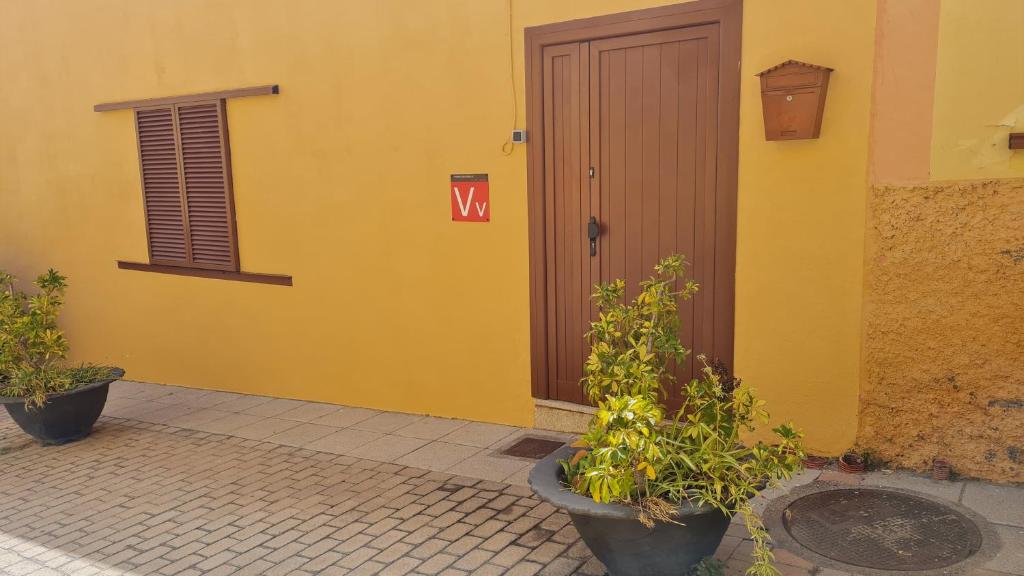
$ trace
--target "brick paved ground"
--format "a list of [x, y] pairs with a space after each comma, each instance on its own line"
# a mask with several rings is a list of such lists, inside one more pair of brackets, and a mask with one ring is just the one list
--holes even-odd
[[170, 575], [301, 574], [602, 574], [564, 515], [532, 497], [527, 488], [251, 440], [119, 419], [104, 419], [91, 438], [65, 446], [44, 448], [28, 441], [6, 418], [0, 428], [3, 505], [0, 509], [0, 566], [4, 574], [166, 574]]
[[[302, 446], [314, 429], [297, 418], [322, 418], [329, 406], [242, 397], [220, 405], [216, 419], [207, 418], [212, 409], [185, 410], [182, 401], [146, 407], [138, 397], [111, 401], [116, 410], [145, 410], [138, 419], [103, 416], [93, 436], [69, 445], [45, 448], [33, 443], [0, 411], [0, 575], [91, 575], [362, 574], [499, 574], [596, 575], [604, 573], [562, 513], [533, 498], [528, 488], [514, 484], [525, 478], [520, 463], [496, 472], [511, 475], [506, 483], [488, 480], [502, 464], [494, 447], [463, 451], [463, 461], [437, 463], [448, 472], [405, 465], [411, 454], [483, 444], [484, 431], [493, 433], [497, 445], [522, 432], [479, 425], [377, 412], [368, 420], [375, 429], [401, 421], [401, 427], [373, 438], [377, 446], [413, 451], [382, 463], [338, 452], [350, 450], [341, 442], [317, 442], [318, 451]], [[907, 475], [829, 476], [823, 478], [847, 482], [894, 486], [928, 493], [970, 506], [991, 521], [1004, 543], [1004, 551], [976, 575], [1024, 574], [1024, 493], [1021, 489], [973, 482], [937, 482]], [[741, 524], [733, 523], [717, 554], [730, 576], [741, 574], [749, 563], [751, 545]], [[272, 407], [286, 402], [295, 434], [259, 432], [262, 422], [240, 417], [242, 406]], [[775, 552], [783, 575], [844, 576], [842, 572], [816, 566], [781, 548]], [[185, 403], [203, 404], [225, 399], [221, 392], [202, 399], [191, 393], [181, 393]], [[124, 389], [142, 397], [165, 391], [139, 385]], [[288, 417], [260, 416], [269, 428], [281, 429]], [[327, 416], [334, 423], [355, 409], [336, 407]], [[816, 472], [806, 472], [789, 486], [819, 480]], [[154, 421], [172, 418], [179, 426]], [[350, 432], [328, 431], [331, 437]]]

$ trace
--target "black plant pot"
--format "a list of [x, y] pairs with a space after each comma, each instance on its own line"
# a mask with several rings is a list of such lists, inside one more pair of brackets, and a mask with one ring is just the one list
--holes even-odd
[[640, 523], [633, 509], [624, 505], [596, 503], [590, 498], [571, 493], [563, 483], [564, 472], [558, 462], [572, 457], [574, 450], [566, 445], [536, 464], [529, 476], [530, 486], [539, 498], [567, 511], [575, 527], [594, 555], [603, 562], [611, 576], [680, 576], [705, 558], [712, 555], [720, 544], [732, 518], [709, 506], [695, 506], [689, 503], [682, 504], [676, 513], [680, 524], [657, 522], [653, 528], [647, 528]]
[[124, 370], [114, 369], [113, 373], [114, 377], [83, 385], [68, 392], [49, 396], [42, 408], [27, 409], [23, 398], [0, 397], [0, 403], [4, 404], [12, 419], [27, 433], [46, 445], [62, 444], [84, 438], [90, 434], [94, 424], [102, 412], [107, 396], [110, 383], [124, 376]]

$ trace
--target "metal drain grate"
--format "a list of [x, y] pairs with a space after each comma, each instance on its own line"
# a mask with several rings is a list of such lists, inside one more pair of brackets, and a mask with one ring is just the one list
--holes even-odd
[[512, 456], [539, 460], [547, 456], [562, 446], [564, 442], [543, 438], [526, 436], [516, 442], [507, 448], [501, 451], [501, 454]]
[[790, 504], [783, 515], [784, 527], [796, 541], [818, 554], [849, 565], [884, 570], [915, 571], [943, 568], [965, 560], [980, 548], [982, 538], [978, 527], [969, 519], [955, 510], [926, 499], [898, 492], [868, 489], [844, 489], [819, 492], [802, 497]]

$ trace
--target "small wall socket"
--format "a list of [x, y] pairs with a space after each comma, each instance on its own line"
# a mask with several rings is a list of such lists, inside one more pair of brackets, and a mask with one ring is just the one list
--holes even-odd
[[512, 143], [527, 143], [527, 134], [526, 130], [512, 130]]

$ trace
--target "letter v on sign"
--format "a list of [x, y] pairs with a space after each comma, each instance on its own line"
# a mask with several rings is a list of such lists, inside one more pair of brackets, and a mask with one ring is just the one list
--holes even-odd
[[450, 184], [450, 196], [452, 220], [459, 222], [490, 222], [490, 208], [488, 174], [452, 174]]

